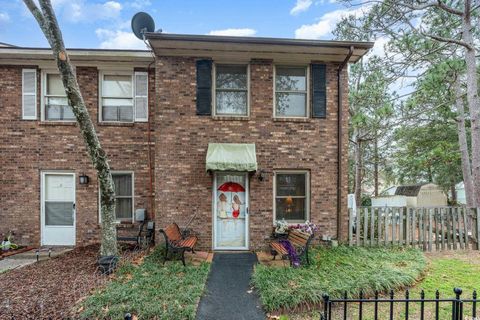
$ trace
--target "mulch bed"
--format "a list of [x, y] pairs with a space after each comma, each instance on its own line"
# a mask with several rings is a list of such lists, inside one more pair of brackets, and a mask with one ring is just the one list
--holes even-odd
[[88, 247], [77, 248], [61, 256], [13, 270], [0, 274], [0, 319], [63, 319], [71, 317], [73, 306], [96, 288], [102, 285], [108, 280], [107, 276], [98, 275], [96, 263], [99, 248], [96, 244]]

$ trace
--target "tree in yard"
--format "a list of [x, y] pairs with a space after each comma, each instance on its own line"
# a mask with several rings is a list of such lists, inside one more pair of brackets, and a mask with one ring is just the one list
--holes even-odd
[[[430, 59], [432, 54], [449, 51], [458, 54], [465, 64], [466, 99], [468, 108], [471, 132], [471, 158], [468, 164], [465, 160], [465, 151], [462, 156], [462, 167], [467, 167], [471, 162], [472, 189], [470, 198], [476, 206], [480, 206], [480, 99], [478, 95], [478, 79], [476, 58], [478, 41], [478, 30], [480, 3], [471, 0], [455, 1], [427, 0], [378, 0], [354, 1], [346, 0], [347, 3], [368, 6], [368, 12], [360, 20], [363, 28], [374, 34], [384, 36], [403, 42], [403, 48], [410, 49], [400, 53], [404, 59], [402, 66], [414, 65], [421, 70], [421, 63]], [[458, 131], [459, 139], [463, 139], [461, 126], [463, 125], [460, 118]], [[415, 51], [410, 50], [412, 44], [419, 50]], [[459, 144], [465, 150], [465, 145], [464, 141]]]
[[[373, 176], [372, 182], [375, 196], [379, 194], [379, 164], [382, 160], [380, 152], [388, 126], [389, 119], [393, 116], [393, 102], [396, 94], [388, 89], [393, 79], [389, 77], [384, 59], [376, 55], [362, 58], [355, 64], [350, 66], [349, 73], [349, 84], [350, 144], [351, 156], [350, 161], [353, 165], [351, 172], [353, 184], [353, 191], [357, 205], [361, 205], [362, 191], [367, 177]], [[351, 25], [355, 19], [352, 15], [339, 22], [333, 33], [338, 40], [353, 40], [358, 41], [367, 40], [369, 33], [364, 30], [359, 30]], [[374, 167], [368, 171], [367, 167]]]
[[[417, 78], [414, 84], [414, 91], [402, 108], [402, 116], [405, 120], [403, 126], [397, 128], [395, 134], [395, 157], [391, 160], [395, 165], [396, 175], [401, 183], [433, 182], [442, 186], [445, 191], [450, 190], [454, 199], [455, 194], [455, 184], [463, 178], [466, 190], [471, 182], [467, 127], [463, 105], [463, 96], [460, 86], [460, 77], [464, 69], [464, 62], [460, 59], [456, 59], [453, 52], [450, 58], [438, 54], [430, 56], [430, 65]], [[473, 205], [472, 193], [467, 190], [467, 205]]]
[[69, 105], [70, 105], [75, 116], [93, 165], [96, 169], [100, 185], [101, 215], [101, 227], [102, 231], [101, 246], [100, 252], [101, 256], [118, 256], [116, 237], [115, 216], [115, 200], [114, 185], [106, 153], [102, 148], [79, 88], [76, 77], [69, 59], [63, 40], [61, 32], [53, 9], [50, 0], [39, 0], [39, 8], [33, 0], [25, 0], [23, 1], [37, 21], [40, 27], [51, 47], [66, 93]]

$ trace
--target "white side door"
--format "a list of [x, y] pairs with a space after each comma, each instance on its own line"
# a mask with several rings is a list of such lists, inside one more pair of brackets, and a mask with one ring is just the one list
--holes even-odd
[[41, 195], [42, 199], [41, 204], [41, 232], [42, 236], [41, 241], [41, 245], [75, 245], [75, 173], [46, 172], [42, 172], [41, 191]]

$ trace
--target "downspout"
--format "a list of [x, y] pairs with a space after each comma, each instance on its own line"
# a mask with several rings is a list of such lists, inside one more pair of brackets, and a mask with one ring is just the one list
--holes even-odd
[[[153, 176], [152, 158], [151, 137], [151, 113], [150, 115], [151, 110], [149, 101], [147, 101], [148, 117], [147, 126], [148, 134], [147, 132], [148, 148], [148, 158], [149, 180], [149, 191], [150, 213], [150, 220], [154, 220], [155, 216], [154, 201]], [[147, 66], [147, 76], [149, 80], [150, 76], [151, 65], [157, 60], [155, 59]], [[155, 82], [156, 80], [156, 74], [154, 74]], [[155, 95], [155, 105], [157, 100]], [[148, 84], [150, 87], [150, 82], [148, 80]], [[152, 111], [155, 112], [156, 108]], [[156, 90], [153, 91], [156, 92]]]
[[347, 64], [352, 55], [354, 50], [354, 46], [350, 46], [349, 52], [344, 60], [340, 65], [337, 70], [337, 88], [338, 92], [337, 99], [337, 135], [338, 139], [337, 152], [337, 241], [341, 240], [342, 230], [342, 189], [342, 154], [343, 136], [343, 132], [342, 125], [343, 119], [342, 108], [343, 110], [342, 101], [343, 97], [342, 92], [342, 87], [341, 74], [344, 68]]
[[[151, 132], [151, 114], [150, 101], [147, 101], [148, 119], [147, 127], [148, 133], [147, 132], [148, 148], [148, 158], [149, 180], [149, 185], [150, 219], [155, 220], [154, 194], [153, 177], [152, 153], [152, 149]], [[150, 73], [151, 67], [157, 60], [155, 52], [146, 39], [145, 34], [143, 34], [143, 40], [146, 46], [152, 54], [153, 60], [147, 67], [148, 86], [150, 86]], [[155, 116], [155, 112], [157, 109], [157, 102], [156, 91], [154, 89], [154, 105], [153, 116]], [[155, 64], [154, 73], [154, 80], [155, 78], [154, 88], [156, 89], [156, 65]], [[146, 92], [150, 93], [149, 87]], [[147, 95], [150, 97], [150, 94]]]

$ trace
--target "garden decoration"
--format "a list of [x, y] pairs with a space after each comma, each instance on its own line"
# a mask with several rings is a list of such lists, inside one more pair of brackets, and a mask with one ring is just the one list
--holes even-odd
[[13, 235], [11, 231], [9, 231], [8, 235], [4, 237], [4, 239], [1, 244], [0, 247], [2, 251], [16, 250], [19, 246], [13, 242]]
[[100, 273], [103, 274], [107, 275], [112, 273], [116, 268], [119, 260], [118, 256], [110, 255], [112, 256], [103, 256], [98, 259], [98, 264]]
[[288, 232], [289, 226], [285, 219], [280, 220], [276, 221], [275, 232], [277, 234], [285, 234]]

